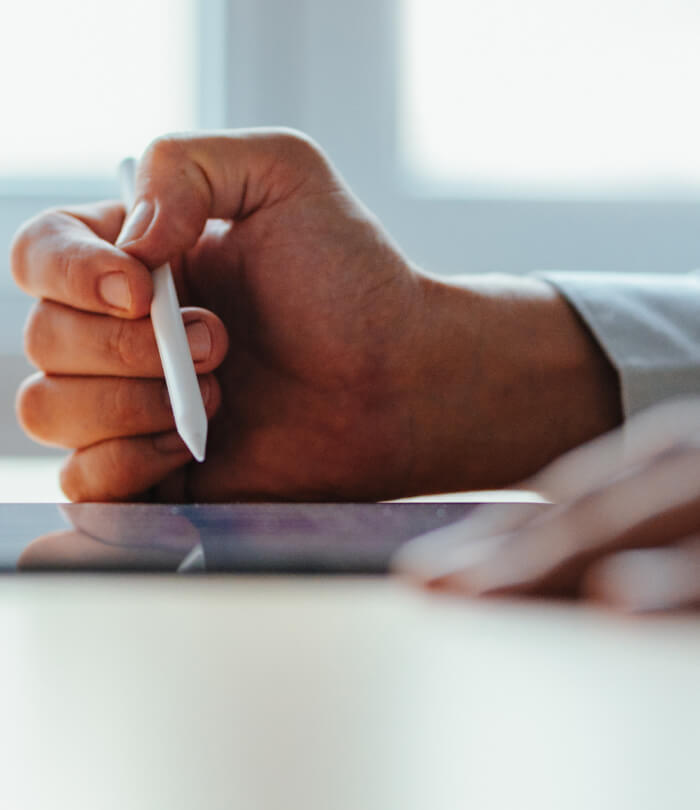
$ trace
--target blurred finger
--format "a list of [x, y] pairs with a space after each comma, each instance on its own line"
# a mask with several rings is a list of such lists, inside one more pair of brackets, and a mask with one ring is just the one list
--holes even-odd
[[543, 510], [548, 508], [548, 504], [528, 503], [488, 504], [478, 507], [466, 518], [455, 523], [427, 533], [404, 544], [395, 554], [392, 561], [392, 570], [404, 577], [420, 582], [430, 582], [450, 574], [456, 567], [471, 564], [490, 552], [492, 546], [504, 534], [524, 525]]
[[441, 585], [477, 595], [517, 593], [574, 594], [578, 591], [582, 576], [596, 559], [619, 550], [671, 543], [695, 529], [700, 522], [700, 488], [697, 483], [696, 472], [700, 463], [700, 447], [690, 442], [671, 450], [647, 466], [633, 469], [616, 480], [563, 505], [553, 507], [522, 527], [495, 539], [475, 561], [463, 559], [463, 550], [458, 548], [444, 567], [449, 571], [442, 576]]
[[[141, 435], [166, 431], [174, 427], [174, 419], [164, 381], [113, 377], [68, 377], [48, 376], [40, 373], [26, 380], [18, 393], [17, 404], [18, 417], [25, 431], [36, 440], [47, 444], [70, 448], [82, 448], [111, 438]], [[216, 380], [211, 374], [198, 378], [208, 416], [215, 412], [220, 402], [220, 391]]]
[[[31, 362], [49, 374], [72, 375], [105, 375], [125, 377], [162, 377], [163, 373], [150, 318], [129, 320], [82, 312], [53, 302], [41, 301], [34, 307], [25, 329], [25, 350]], [[182, 313], [192, 354], [197, 372], [201, 374], [211, 371], [219, 365], [225, 356], [228, 346], [227, 331], [219, 318], [207, 310], [187, 307]]]
[[63, 466], [60, 478], [61, 488], [71, 501], [111, 502], [116, 501], [127, 501], [137, 497], [192, 460], [192, 456], [176, 432], [172, 431], [164, 434], [131, 438], [112, 439], [74, 452]]
[[[11, 251], [11, 267], [16, 283], [26, 292], [35, 297], [48, 299], [82, 310], [115, 315], [126, 318], [140, 318], [148, 313], [152, 296], [152, 281], [150, 272], [140, 261], [120, 250], [89, 227], [90, 217], [79, 218], [65, 211], [55, 210], [44, 213], [27, 223], [15, 237]], [[109, 222], [104, 225], [102, 232], [112, 234], [117, 216], [123, 220], [123, 207], [113, 207], [102, 210]]]
[[630, 612], [653, 612], [694, 608], [700, 608], [700, 536], [697, 535], [665, 548], [626, 551], [609, 556], [595, 565], [586, 575], [584, 589], [586, 595], [616, 608]]

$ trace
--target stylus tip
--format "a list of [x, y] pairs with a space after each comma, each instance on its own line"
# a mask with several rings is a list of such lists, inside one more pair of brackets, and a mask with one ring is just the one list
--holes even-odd
[[200, 463], [205, 460], [207, 434], [200, 432], [192, 432], [187, 435], [181, 434], [183, 440], [194, 457]]

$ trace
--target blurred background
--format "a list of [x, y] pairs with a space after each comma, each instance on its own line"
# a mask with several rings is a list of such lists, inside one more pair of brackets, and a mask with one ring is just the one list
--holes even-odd
[[53, 452], [33, 445], [16, 428], [12, 404], [15, 388], [28, 370], [21, 356], [21, 334], [29, 303], [10, 280], [7, 255], [11, 238], [20, 223], [46, 207], [116, 196], [115, 166], [124, 154], [140, 154], [152, 138], [167, 131], [282, 124], [306, 130], [325, 148], [355, 190], [378, 215], [411, 258], [430, 271], [440, 273], [549, 269], [684, 272], [698, 265], [700, 210], [700, 112], [696, 97], [696, 78], [700, 73], [700, 5], [692, 0], [395, 0], [95, 0], [26, 0], [2, 6], [0, 13], [0, 68], [3, 108], [0, 157], [0, 454], [20, 458], [3, 480], [4, 496], [40, 486], [30, 457]]

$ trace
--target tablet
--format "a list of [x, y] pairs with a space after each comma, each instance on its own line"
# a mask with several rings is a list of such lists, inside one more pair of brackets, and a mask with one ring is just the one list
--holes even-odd
[[467, 515], [475, 504], [441, 503], [247, 504], [201, 505], [109, 504], [0, 504], [0, 570], [4, 572], [117, 571], [211, 573], [386, 574], [392, 553], [404, 542], [420, 534], [454, 522]]

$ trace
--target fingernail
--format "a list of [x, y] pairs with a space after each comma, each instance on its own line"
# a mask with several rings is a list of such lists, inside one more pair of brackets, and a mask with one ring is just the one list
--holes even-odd
[[177, 432], [173, 431], [158, 435], [153, 438], [153, 445], [156, 450], [160, 452], [167, 453], [184, 452], [189, 450]]
[[129, 214], [124, 222], [120, 233], [115, 244], [119, 247], [138, 239], [145, 233], [149, 226], [153, 217], [154, 207], [152, 203], [148, 200], [142, 199], [136, 205]]
[[125, 274], [120, 272], [113, 272], [102, 277], [99, 281], [99, 294], [102, 300], [109, 306], [124, 310], [128, 310], [131, 305], [131, 296], [128, 282]]
[[206, 360], [210, 356], [212, 345], [211, 334], [206, 324], [202, 321], [195, 321], [187, 324], [186, 328], [187, 336], [193, 360], [199, 362]]

